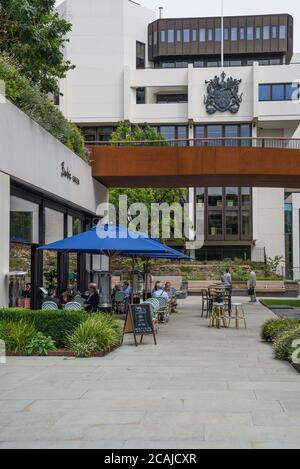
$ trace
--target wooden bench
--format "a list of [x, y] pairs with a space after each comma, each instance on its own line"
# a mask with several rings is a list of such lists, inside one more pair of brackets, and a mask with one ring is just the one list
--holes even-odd
[[286, 289], [284, 281], [257, 281], [256, 290], [257, 294], [262, 293], [268, 292], [272, 293], [285, 293]]
[[188, 284], [188, 292], [191, 294], [199, 294], [204, 290], [206, 290], [214, 284], [218, 283], [211, 280], [209, 281], [189, 281]]

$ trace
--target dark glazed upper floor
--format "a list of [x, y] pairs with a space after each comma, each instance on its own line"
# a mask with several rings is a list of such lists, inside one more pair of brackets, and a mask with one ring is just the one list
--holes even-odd
[[[164, 58], [172, 57], [219, 56], [221, 52], [221, 17], [213, 18], [160, 19], [150, 24], [148, 30], [149, 60], [158, 61]], [[285, 56], [287, 64], [291, 60], [293, 53], [293, 34], [294, 24], [293, 17], [287, 14], [278, 15], [224, 17], [224, 54], [229, 55], [244, 55], [259, 56], [280, 55]]]

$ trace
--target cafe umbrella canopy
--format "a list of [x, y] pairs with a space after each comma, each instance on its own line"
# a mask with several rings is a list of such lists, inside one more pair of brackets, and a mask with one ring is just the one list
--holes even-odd
[[90, 230], [54, 243], [42, 246], [38, 249], [42, 250], [53, 251], [64, 253], [72, 253], [93, 254], [97, 255], [101, 254], [109, 256], [110, 266], [111, 271], [111, 259], [117, 256], [128, 257], [132, 257], [133, 263], [137, 257], [163, 259], [179, 259], [188, 258], [185, 255], [165, 245], [158, 241], [148, 237], [145, 233], [131, 231], [127, 228], [115, 225], [100, 224]]

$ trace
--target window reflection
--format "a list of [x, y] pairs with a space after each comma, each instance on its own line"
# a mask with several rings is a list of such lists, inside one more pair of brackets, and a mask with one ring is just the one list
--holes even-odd
[[217, 187], [213, 188], [209, 188], [208, 191], [208, 205], [211, 207], [222, 207], [223, 189], [220, 187]]

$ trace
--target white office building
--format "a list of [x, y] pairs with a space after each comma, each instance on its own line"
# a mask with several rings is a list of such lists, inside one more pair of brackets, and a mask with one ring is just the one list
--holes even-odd
[[[146, 122], [154, 126], [167, 140], [190, 140], [188, 144], [209, 145], [243, 145], [264, 138], [264, 144], [268, 145], [269, 139], [283, 139], [300, 138], [300, 114], [299, 93], [300, 61], [294, 53], [293, 42], [293, 18], [289, 15], [224, 17], [224, 64], [221, 68], [221, 49], [222, 39], [221, 18], [187, 18], [167, 19], [135, 2], [128, 0], [67, 0], [59, 6], [59, 13], [74, 24], [66, 50], [67, 58], [77, 66], [61, 84], [60, 107], [68, 119], [81, 127], [88, 142], [107, 141], [119, 121], [141, 124]], [[193, 253], [197, 259], [216, 259], [232, 257], [250, 257], [253, 261], [282, 255], [287, 277], [300, 276], [299, 232], [300, 195], [292, 188], [211, 187], [203, 188], [199, 180], [199, 187], [189, 189], [190, 200], [205, 202], [205, 242], [203, 248]], [[216, 77], [220, 80], [223, 71], [225, 86], [229, 77], [239, 81], [236, 90], [229, 84], [229, 92], [234, 91], [238, 100], [232, 108], [232, 95], [208, 107], [203, 98], [209, 94], [208, 82]]]

